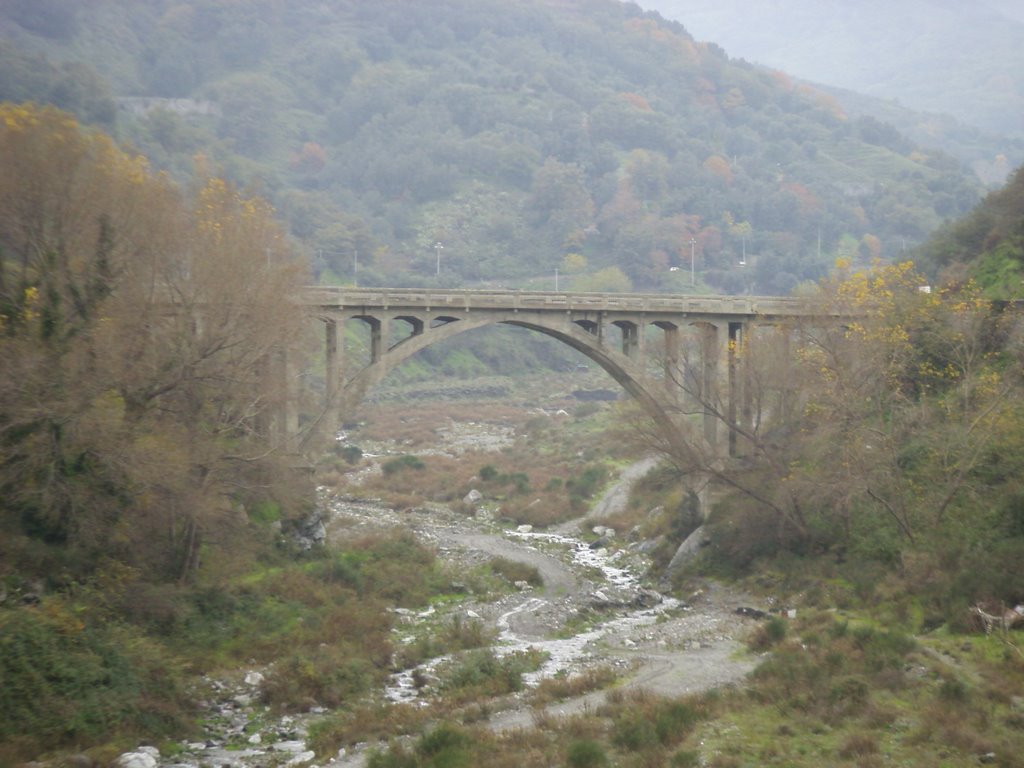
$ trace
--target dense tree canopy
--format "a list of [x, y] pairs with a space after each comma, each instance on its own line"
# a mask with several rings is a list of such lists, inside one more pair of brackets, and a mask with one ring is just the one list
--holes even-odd
[[[186, 177], [193, 153], [202, 148], [236, 182], [259, 181], [288, 219], [324, 281], [352, 280], [357, 249], [364, 282], [421, 283], [435, 280], [432, 245], [442, 240], [446, 256], [440, 280], [451, 285], [477, 279], [521, 282], [548, 276], [567, 253], [582, 253], [592, 271], [617, 266], [637, 289], [683, 289], [670, 268], [688, 261], [691, 236], [701, 280], [715, 290], [789, 291], [800, 281], [822, 277], [843, 243], [854, 241], [856, 258], [889, 257], [926, 238], [945, 218], [964, 213], [977, 199], [980, 185], [948, 157], [919, 149], [877, 120], [848, 118], [833, 98], [724, 55], [719, 47], [695, 41], [681, 25], [611, 0], [574, 3], [443, 0], [426, 5], [405, 0], [278, 3], [264, 0], [225, 4], [208, 0], [100, 0], [66, 32], [118, 94], [191, 99], [120, 116], [119, 129], [158, 165]], [[53, 53], [61, 46], [29, 25], [18, 39], [25, 47]], [[122, 44], [102, 48], [89, 42], [116, 35]]]
[[962, 281], [968, 277], [975, 279], [990, 297], [1000, 299], [1020, 299], [1024, 290], [1024, 169], [1018, 169], [1003, 188], [991, 193], [968, 215], [945, 226], [918, 250], [918, 258], [923, 268], [942, 281]]
[[267, 203], [243, 197], [220, 179], [210, 179], [184, 196], [164, 176], [151, 174], [143, 157], [124, 153], [106, 136], [81, 129], [71, 117], [54, 109], [4, 105], [0, 110], [0, 349], [4, 363], [0, 384], [0, 509], [4, 529], [63, 545], [88, 557], [97, 550], [160, 574], [187, 576], [194, 568], [202, 535], [214, 540], [245, 504], [260, 500], [258, 473], [272, 471], [273, 458], [262, 423], [280, 394], [268, 386], [267, 368], [278, 350], [295, 342], [300, 318], [288, 300], [303, 274], [293, 265]]

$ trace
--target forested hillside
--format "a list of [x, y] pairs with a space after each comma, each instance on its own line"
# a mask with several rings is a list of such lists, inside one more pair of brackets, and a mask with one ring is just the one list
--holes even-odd
[[665, 290], [688, 287], [691, 256], [701, 285], [717, 291], [786, 293], [801, 281], [821, 277], [837, 255], [860, 261], [890, 258], [924, 239], [945, 219], [964, 214], [979, 198], [979, 185], [957, 162], [935, 151], [924, 151], [874, 118], [848, 118], [832, 98], [728, 57], [714, 44], [695, 42], [684, 26], [610, 0], [500, 2], [489, 0], [276, 3], [264, 0], [227, 4], [204, 0], [98, 0], [85, 12], [72, 2], [18, 0], [5, 6], [0, 23], [5, 38], [0, 98], [52, 100], [87, 119], [110, 125], [110, 98], [118, 98], [117, 135], [184, 180], [197, 152], [239, 184], [255, 184], [272, 199], [323, 281], [463, 284], [479, 280], [550, 288], [557, 268], [566, 288]]
[[919, 249], [917, 260], [941, 282], [959, 282], [970, 277], [984, 288], [990, 297], [996, 299], [1020, 299], [1024, 285], [1024, 169], [1018, 169], [1004, 188], [990, 194], [967, 216], [946, 226]]

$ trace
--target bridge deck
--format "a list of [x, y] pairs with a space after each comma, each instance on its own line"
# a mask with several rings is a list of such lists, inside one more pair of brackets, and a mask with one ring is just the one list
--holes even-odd
[[307, 306], [338, 310], [358, 308], [393, 310], [407, 308], [411, 310], [442, 309], [501, 311], [542, 311], [675, 314], [686, 315], [705, 315], [771, 318], [804, 317], [817, 314], [813, 305], [804, 299], [789, 297], [623, 293], [587, 293], [498, 290], [356, 288], [310, 287], [303, 293], [303, 303]]

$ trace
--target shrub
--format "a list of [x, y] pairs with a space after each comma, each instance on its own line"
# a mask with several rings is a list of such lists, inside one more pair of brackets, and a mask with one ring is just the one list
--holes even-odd
[[495, 574], [503, 577], [513, 584], [519, 581], [525, 581], [535, 587], [542, 587], [544, 583], [541, 574], [537, 568], [528, 564], [498, 556], [488, 561], [488, 565]]
[[566, 481], [565, 486], [569, 492], [570, 498], [574, 505], [581, 504], [592, 496], [604, 483], [607, 477], [607, 470], [601, 465], [591, 465], [578, 475]]
[[787, 624], [785, 619], [775, 616], [759, 626], [748, 640], [748, 647], [755, 651], [764, 651], [778, 644], [785, 639], [787, 632]]
[[263, 500], [249, 507], [248, 512], [249, 519], [260, 525], [269, 525], [277, 521], [281, 520], [281, 506], [272, 500]]
[[943, 701], [950, 704], [956, 704], [961, 705], [966, 703], [969, 698], [969, 690], [966, 684], [958, 678], [945, 678], [939, 687], [938, 692], [938, 697]]
[[576, 697], [588, 692], [609, 686], [617, 679], [616, 671], [610, 667], [603, 666], [598, 668], [589, 669], [574, 677], [562, 677], [558, 676], [541, 680], [534, 694], [533, 700], [535, 704], [548, 702]]
[[692, 700], [669, 701], [641, 694], [635, 694], [626, 700], [616, 714], [612, 735], [612, 740], [616, 745], [631, 751], [643, 751], [653, 748], [670, 747], [682, 741], [698, 721], [706, 716], [706, 709]]
[[42, 749], [72, 744], [79, 746], [98, 743], [127, 728], [152, 736], [164, 735], [183, 727], [184, 703], [177, 664], [157, 647], [118, 628], [88, 626], [62, 604], [50, 600], [38, 608], [25, 608], [0, 612], [0, 743], [20, 743], [28, 758]]
[[367, 659], [345, 646], [324, 645], [312, 650], [296, 652], [279, 661], [268, 674], [262, 685], [261, 692], [263, 701], [279, 710], [306, 709], [311, 702], [329, 707], [336, 707], [369, 690], [380, 676]]
[[832, 720], [838, 720], [848, 716], [856, 715], [863, 711], [870, 698], [870, 683], [862, 677], [854, 675], [838, 678], [833, 681], [828, 692], [828, 703]]
[[422, 736], [416, 746], [416, 752], [426, 757], [435, 757], [443, 753], [452, 753], [464, 751], [471, 745], [472, 741], [466, 733], [456, 727], [446, 724], [442, 724]]
[[655, 729], [660, 743], [667, 746], [680, 742], [700, 719], [701, 715], [694, 707], [684, 701], [670, 701], [659, 707], [655, 717]]
[[443, 674], [442, 687], [454, 701], [467, 701], [478, 697], [498, 696], [519, 691], [523, 688], [523, 674], [539, 667], [544, 655], [535, 651], [517, 652], [500, 659], [489, 649], [471, 652]]
[[701, 765], [699, 752], [689, 750], [681, 750], [672, 756], [669, 765], [673, 768], [696, 768]]
[[852, 759], [858, 757], [875, 754], [880, 750], [876, 739], [874, 735], [869, 733], [855, 733], [848, 736], [838, 751], [840, 757], [847, 759]]
[[423, 470], [426, 466], [419, 457], [414, 455], [408, 454], [390, 459], [382, 464], [382, 470], [385, 475], [392, 475], [405, 470]]
[[584, 419], [597, 413], [601, 410], [601, 406], [597, 403], [591, 402], [578, 405], [573, 411], [573, 417], [576, 419]]
[[598, 768], [609, 764], [608, 758], [600, 744], [590, 739], [580, 739], [570, 743], [566, 753], [566, 765], [570, 768]]
[[340, 456], [347, 464], [352, 465], [356, 464], [362, 459], [363, 453], [360, 447], [352, 444], [346, 444], [337, 451]]
[[612, 741], [616, 746], [631, 751], [641, 751], [658, 745], [660, 741], [654, 723], [647, 718], [646, 713], [632, 710], [615, 721], [612, 737]]

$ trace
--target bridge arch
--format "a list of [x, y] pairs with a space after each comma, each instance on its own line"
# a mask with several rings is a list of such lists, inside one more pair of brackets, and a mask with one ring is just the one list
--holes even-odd
[[[428, 315], [404, 311], [393, 313], [368, 313], [361, 310], [322, 318], [328, 322], [329, 351], [327, 376], [336, 383], [328, 382], [326, 405], [301, 440], [300, 447], [305, 449], [334, 432], [344, 414], [352, 412], [371, 390], [402, 363], [425, 348], [479, 328], [497, 325], [518, 327], [546, 335], [581, 353], [608, 373], [658, 425], [672, 423], [664, 396], [664, 383], [644, 374], [643, 359], [638, 359], [639, 339], [648, 323], [660, 328], [668, 334], [676, 328], [670, 323], [646, 322], [642, 319], [613, 322], [622, 330], [622, 352], [607, 344], [601, 318], [574, 318], [533, 312], [467, 313], [461, 315], [434, 313]], [[356, 318], [367, 324], [371, 329], [370, 362], [345, 380], [330, 359], [330, 347], [338, 343], [337, 323]], [[388, 348], [383, 344], [391, 319], [402, 320], [412, 332]]]
[[[350, 410], [397, 365], [425, 347], [473, 329], [496, 324], [508, 324], [543, 333], [581, 352], [608, 372], [665, 429], [663, 435], [685, 451], [680, 430], [672, 428], [671, 405], [680, 394], [680, 380], [704, 402], [703, 450], [724, 458], [735, 454], [738, 426], [750, 423], [751, 404], [746, 360], [738, 352], [747, 346], [748, 333], [758, 326], [784, 326], [794, 319], [833, 323], [843, 319], [797, 297], [720, 296], [665, 294], [612, 294], [494, 290], [309, 287], [301, 297], [301, 305], [326, 325], [326, 406], [300, 436], [292, 394], [285, 398], [284, 411], [273, 418], [290, 449], [299, 441], [304, 449], [330, 434], [340, 414]], [[338, 326], [351, 319], [359, 319], [371, 329], [370, 364], [344, 378], [344, 336]], [[644, 355], [648, 327], [660, 328], [664, 341], [664, 370], [660, 380], [646, 373]], [[699, 347], [699, 363], [680, 358], [684, 333], [690, 338], [690, 329], [695, 329]], [[388, 345], [396, 320], [409, 327], [409, 335], [394, 345]], [[621, 350], [616, 348], [605, 332], [614, 325], [622, 334]], [[287, 375], [287, 352], [282, 350], [285, 388], [292, 388], [295, 377]]]

